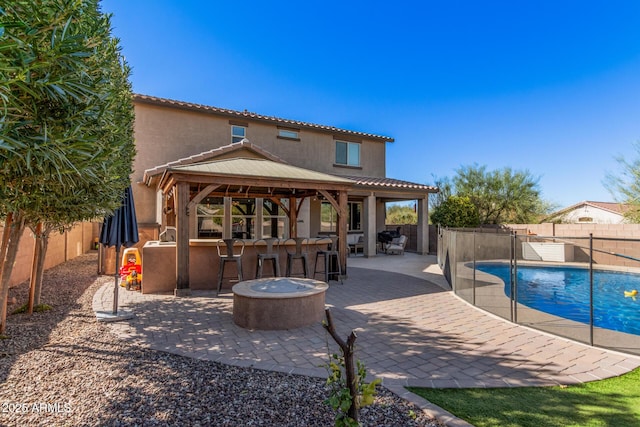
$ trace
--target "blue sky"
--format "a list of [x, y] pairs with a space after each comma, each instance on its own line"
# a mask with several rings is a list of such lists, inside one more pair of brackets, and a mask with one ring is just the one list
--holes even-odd
[[619, 173], [618, 155], [630, 160], [640, 157], [633, 145], [640, 140], [640, 1], [452, 1], [280, 1], [102, 0], [102, 10], [113, 15], [113, 31], [131, 68], [134, 92], [144, 94], [334, 126], [393, 137], [396, 141], [387, 145], [387, 176], [432, 185], [435, 177], [453, 177], [460, 166], [484, 165], [490, 170], [507, 167], [527, 171], [538, 178], [544, 199], [563, 207], [585, 200], [614, 201], [602, 182], [608, 172]]

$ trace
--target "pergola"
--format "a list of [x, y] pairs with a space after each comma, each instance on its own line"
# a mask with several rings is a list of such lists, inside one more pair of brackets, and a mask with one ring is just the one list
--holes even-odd
[[[187, 164], [164, 167], [158, 186], [163, 195], [165, 212], [170, 211], [175, 215], [176, 235], [176, 295], [188, 295], [190, 291], [189, 282], [189, 247], [190, 231], [195, 230], [196, 206], [207, 197], [232, 197], [261, 198], [270, 200], [281, 207], [286, 213], [289, 219], [289, 237], [298, 237], [296, 227], [299, 210], [305, 198], [310, 197], [321, 196], [333, 206], [338, 215], [337, 232], [339, 239], [340, 264], [346, 265], [347, 251], [347, 192], [354, 184], [352, 180], [305, 169], [268, 159], [256, 157], [233, 157], [198, 163]], [[225, 217], [231, 217], [230, 209], [225, 212]], [[288, 199], [288, 205], [281, 202]]]

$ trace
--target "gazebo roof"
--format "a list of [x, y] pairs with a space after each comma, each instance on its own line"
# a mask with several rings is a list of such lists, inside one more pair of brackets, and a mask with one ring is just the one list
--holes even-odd
[[326, 182], [330, 182], [350, 185], [354, 183], [351, 180], [294, 166], [265, 159], [251, 158], [233, 158], [181, 166], [168, 167], [167, 171], [172, 171], [176, 172], [213, 175], [224, 175], [228, 176], [294, 180]]
[[336, 191], [349, 189], [354, 183], [349, 179], [306, 169], [263, 158], [239, 157], [234, 157], [205, 162], [182, 165], [170, 166], [165, 169], [159, 181], [159, 187], [166, 192], [177, 182], [188, 182], [193, 186], [216, 185], [216, 193], [235, 194], [257, 197], [294, 195], [298, 197], [313, 195], [319, 190]]

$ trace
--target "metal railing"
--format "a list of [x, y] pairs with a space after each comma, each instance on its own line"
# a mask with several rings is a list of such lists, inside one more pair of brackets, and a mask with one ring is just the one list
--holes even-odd
[[585, 236], [541, 236], [500, 229], [440, 229], [438, 231], [438, 263], [456, 295], [475, 306], [513, 322], [591, 345], [640, 355], [640, 239]]

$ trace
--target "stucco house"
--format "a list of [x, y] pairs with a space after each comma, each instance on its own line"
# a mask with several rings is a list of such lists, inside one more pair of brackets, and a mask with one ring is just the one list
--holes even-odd
[[629, 209], [625, 204], [609, 202], [583, 201], [557, 211], [548, 216], [541, 222], [552, 222], [574, 224], [619, 224], [627, 222], [623, 214]]
[[204, 240], [234, 237], [247, 239], [305, 237], [333, 234], [340, 235], [340, 253], [345, 266], [348, 235], [363, 235], [365, 256], [376, 256], [377, 233], [385, 228], [385, 202], [417, 200], [418, 221], [417, 252], [428, 253], [428, 195], [438, 191], [435, 187], [386, 177], [386, 144], [395, 141], [388, 136], [352, 131], [329, 126], [142, 95], [134, 95], [135, 121], [134, 133], [137, 151], [132, 179], [136, 209], [142, 241], [155, 240], [167, 226], [176, 227], [177, 243], [177, 290], [189, 287], [189, 248]]

